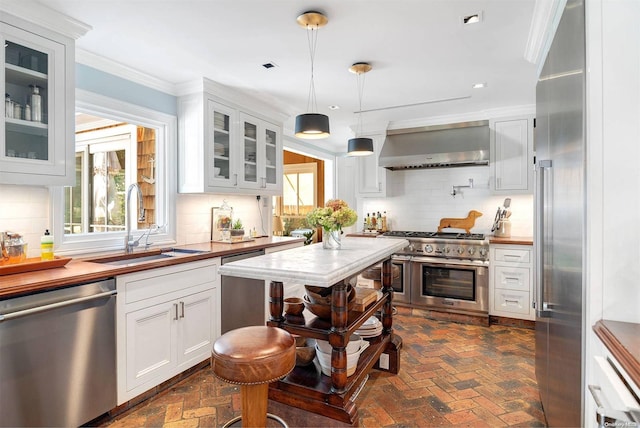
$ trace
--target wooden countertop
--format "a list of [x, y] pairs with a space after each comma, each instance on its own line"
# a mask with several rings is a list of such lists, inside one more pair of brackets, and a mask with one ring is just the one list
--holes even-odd
[[502, 237], [489, 236], [489, 244], [497, 244], [520, 245], [533, 245], [533, 238], [529, 236], [512, 236], [508, 238]]
[[[31, 272], [0, 276], [0, 299], [4, 299], [46, 290], [99, 280], [122, 274], [178, 264], [193, 261], [224, 256], [254, 250], [285, 245], [300, 242], [304, 242], [304, 238], [278, 237], [261, 237], [254, 240], [238, 243], [227, 243], [209, 242], [171, 247], [175, 248], [205, 251], [204, 253], [174, 257], [170, 257], [142, 264], [117, 266], [96, 262], [98, 260], [106, 261], [114, 260], [123, 255], [123, 251], [116, 251], [98, 256], [85, 256], [81, 258], [75, 258], [62, 267]], [[135, 251], [134, 254], [145, 255], [151, 255], [161, 253], [161, 248], [147, 251]]]
[[606, 320], [599, 320], [593, 327], [594, 332], [600, 338], [607, 348], [629, 375], [635, 384], [640, 388], [640, 324]]

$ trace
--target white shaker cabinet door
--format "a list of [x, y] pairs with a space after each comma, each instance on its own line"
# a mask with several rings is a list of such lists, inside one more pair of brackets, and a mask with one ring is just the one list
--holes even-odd
[[176, 302], [167, 302], [132, 312], [127, 314], [126, 321], [127, 389], [129, 390], [140, 387], [147, 382], [151, 383], [155, 379], [171, 372], [176, 363], [176, 355], [175, 351], [177, 306]]
[[533, 152], [532, 148], [533, 142], [532, 132], [529, 118], [495, 121], [492, 128], [493, 132], [493, 146], [491, 151], [492, 163], [492, 170], [494, 177], [494, 191], [501, 192], [532, 193], [533, 189]]
[[213, 289], [183, 297], [178, 302], [178, 365], [187, 364], [191, 362], [199, 362], [209, 357], [213, 346], [215, 328], [214, 327], [215, 301], [215, 293]]

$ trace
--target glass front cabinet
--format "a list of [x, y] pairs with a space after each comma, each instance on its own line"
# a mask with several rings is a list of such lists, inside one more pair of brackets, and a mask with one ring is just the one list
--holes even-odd
[[29, 31], [6, 22], [4, 15], [0, 27], [0, 35], [4, 44], [2, 60], [3, 65], [1, 78], [5, 100], [0, 128], [0, 183], [34, 185], [68, 185], [74, 183], [74, 73], [74, 40], [44, 30], [39, 34], [33, 31], [33, 26], [29, 24]]
[[261, 195], [274, 195], [282, 193], [282, 154], [281, 127], [265, 120], [219, 102], [206, 94], [188, 94], [178, 99], [179, 123], [178, 147], [179, 151], [179, 193], [231, 193]]
[[240, 128], [242, 132], [242, 142], [240, 146], [242, 150], [240, 173], [242, 187], [270, 191], [277, 191], [280, 187], [282, 172], [282, 149], [279, 143], [280, 137], [280, 128], [270, 123], [243, 113], [240, 113]]

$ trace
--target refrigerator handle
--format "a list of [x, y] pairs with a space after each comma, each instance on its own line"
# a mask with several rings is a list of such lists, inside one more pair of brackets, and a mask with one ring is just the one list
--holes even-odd
[[535, 242], [536, 244], [536, 278], [535, 283], [536, 287], [535, 296], [533, 304], [539, 317], [543, 318], [550, 317], [550, 308], [547, 302], [545, 302], [544, 289], [544, 250], [545, 244], [544, 240], [545, 214], [545, 171], [552, 167], [552, 160], [540, 160], [537, 164], [536, 173], [537, 184], [536, 202], [535, 200], [536, 212]]

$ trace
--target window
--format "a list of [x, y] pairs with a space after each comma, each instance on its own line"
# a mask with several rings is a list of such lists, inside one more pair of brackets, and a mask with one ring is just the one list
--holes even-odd
[[[65, 221], [64, 230], [65, 234], [93, 233], [125, 230], [125, 191], [135, 177], [138, 127], [126, 124], [118, 124], [104, 129], [92, 129], [76, 132], [76, 186], [65, 187]], [[103, 119], [79, 113], [76, 118], [84, 123], [101, 123]], [[79, 123], [76, 129], [82, 129]], [[153, 159], [154, 152], [149, 157]]]
[[307, 228], [306, 215], [317, 206], [316, 202], [317, 198], [317, 163], [304, 163], [302, 164], [286, 164], [283, 168], [283, 196], [274, 197], [274, 214], [282, 218], [284, 229], [284, 234], [288, 235], [292, 230], [302, 228]]
[[[149, 242], [155, 244], [170, 244], [175, 242], [175, 167], [169, 167], [169, 162], [175, 162], [176, 117], [98, 95], [78, 90], [76, 108], [76, 185], [52, 188], [54, 234], [64, 237], [59, 249], [63, 252], [123, 249], [125, 230], [128, 221], [135, 240], [151, 228]], [[138, 208], [137, 191], [131, 194], [131, 206], [128, 219], [126, 213], [126, 191], [132, 183], [137, 183], [142, 192], [146, 218], [142, 223], [137, 221]]]

